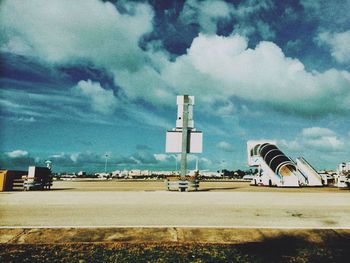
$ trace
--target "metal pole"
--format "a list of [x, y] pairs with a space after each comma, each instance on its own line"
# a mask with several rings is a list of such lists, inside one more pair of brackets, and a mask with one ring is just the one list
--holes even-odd
[[183, 121], [182, 134], [182, 144], [181, 163], [181, 179], [184, 180], [186, 176], [187, 170], [187, 165], [188, 137], [188, 117], [189, 111], [188, 113], [189, 103], [189, 97], [188, 95], [184, 95], [183, 111], [183, 115], [182, 117]]
[[106, 158], [105, 163], [105, 173], [107, 173], [107, 164], [108, 156], [106, 153], [105, 158]]
[[177, 174], [178, 166], [177, 155], [175, 155], [176, 168], [176, 172]]

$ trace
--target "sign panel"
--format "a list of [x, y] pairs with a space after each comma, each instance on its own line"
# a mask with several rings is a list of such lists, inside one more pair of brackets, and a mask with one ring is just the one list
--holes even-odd
[[[171, 153], [181, 153], [182, 151], [182, 131], [167, 131], [166, 136], [166, 152]], [[202, 132], [198, 131], [188, 131], [190, 132], [188, 142], [189, 146], [188, 149], [189, 149], [188, 153], [202, 153], [203, 147], [202, 143], [203, 141], [203, 136]]]
[[182, 149], [181, 150], [182, 144], [182, 133], [181, 131], [177, 132], [171, 131], [167, 131], [166, 136], [166, 152], [171, 153], [181, 153]]
[[203, 143], [203, 133], [199, 131], [191, 131], [190, 136], [190, 151], [188, 152], [193, 153], [202, 153], [203, 146], [202, 141]]

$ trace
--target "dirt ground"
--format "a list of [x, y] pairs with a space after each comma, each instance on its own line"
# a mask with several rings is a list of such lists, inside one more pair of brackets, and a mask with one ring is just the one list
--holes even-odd
[[[347, 262], [350, 255], [350, 230], [308, 230], [292, 229], [288, 230], [260, 229], [193, 229], [189, 228], [177, 229], [129, 229], [33, 229], [19, 230], [22, 234], [5, 243], [0, 243], [0, 262], [139, 262]], [[0, 234], [4, 234], [4, 230], [0, 230]], [[178, 239], [173, 235], [175, 231]]]

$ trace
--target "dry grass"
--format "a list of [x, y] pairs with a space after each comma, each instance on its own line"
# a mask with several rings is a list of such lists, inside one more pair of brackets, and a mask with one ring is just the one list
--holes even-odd
[[43, 244], [29, 245], [0, 244], [0, 262], [112, 262], [345, 262], [350, 257], [349, 242], [343, 242], [333, 243], [328, 246], [312, 244], [302, 240], [298, 240], [288, 237], [280, 237], [262, 242], [236, 245], [214, 244], [182, 243], [135, 243], [85, 243], [61, 244], [47, 245]]

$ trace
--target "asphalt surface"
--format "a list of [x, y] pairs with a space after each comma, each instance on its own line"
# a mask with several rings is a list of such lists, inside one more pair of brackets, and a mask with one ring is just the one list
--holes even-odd
[[[98, 226], [107, 227], [171, 226], [184, 227], [230, 227], [317, 228], [350, 228], [350, 191], [328, 190], [260, 188], [252, 187], [242, 183], [237, 186], [222, 184], [215, 192], [215, 187], [209, 186], [203, 187], [208, 191], [190, 192], [168, 192], [163, 190], [164, 183], [159, 184], [139, 185], [135, 181], [128, 186], [122, 183], [120, 190], [116, 190], [117, 184], [110, 182], [97, 183], [91, 182], [83, 182], [84, 187], [77, 182], [60, 182], [52, 191], [6, 192], [0, 193], [0, 227], [64, 227], [75, 226], [94, 227]], [[259, 191], [254, 189], [264, 189]]]

